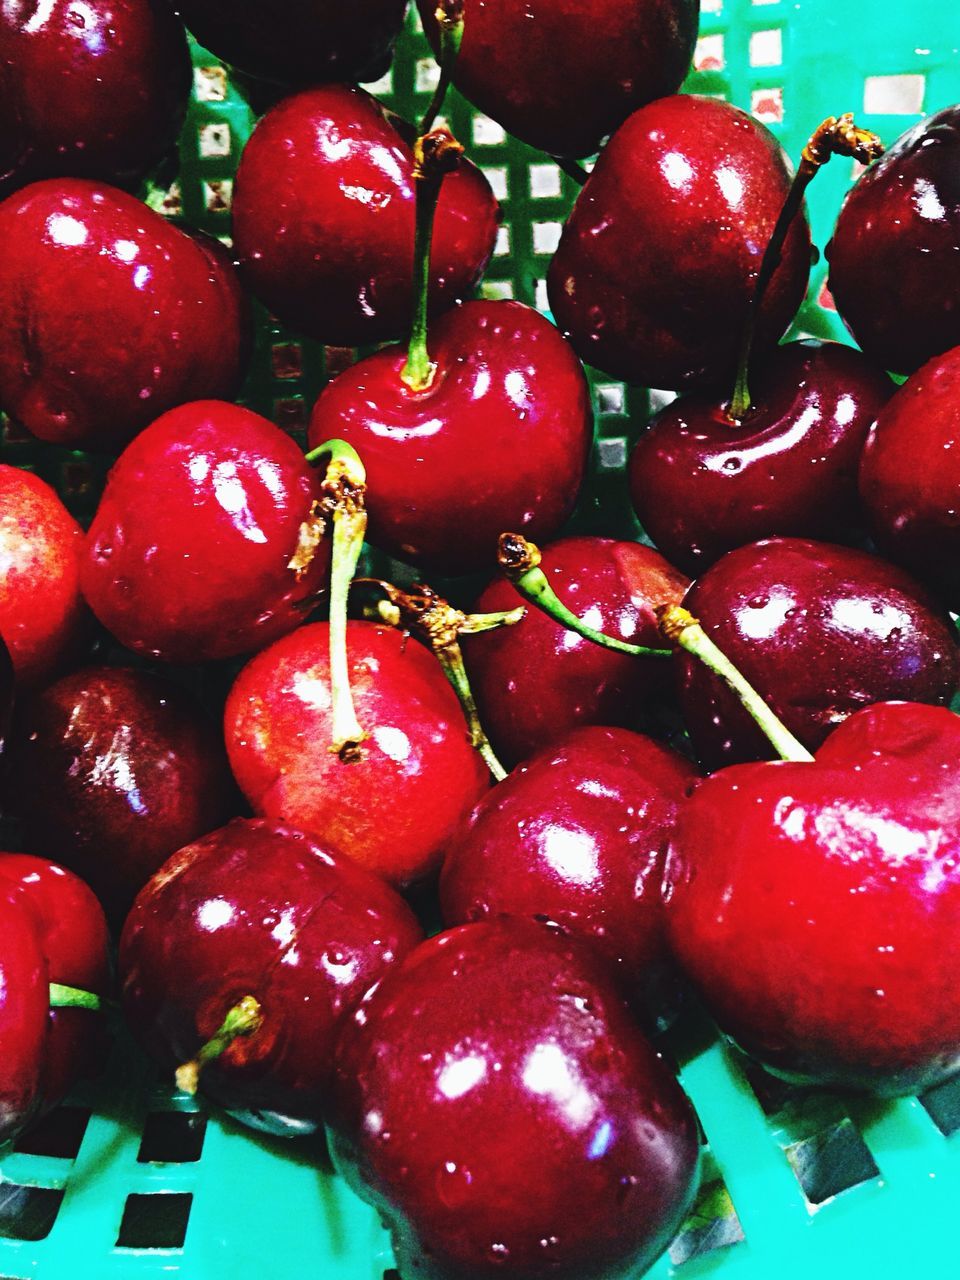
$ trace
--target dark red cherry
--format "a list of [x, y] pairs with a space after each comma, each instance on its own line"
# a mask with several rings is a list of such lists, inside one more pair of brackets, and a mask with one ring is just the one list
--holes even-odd
[[0, 1059], [5, 1064], [0, 1079], [0, 1143], [14, 1137], [38, 1113], [42, 1098], [42, 1067], [49, 1015], [49, 977], [35, 919], [25, 904], [19, 886], [0, 881], [0, 930], [4, 944], [0, 952]]
[[664, 895], [672, 947], [724, 1031], [771, 1070], [793, 1078], [890, 1094], [917, 1093], [960, 1065], [960, 1000], [955, 975], [960, 956], [960, 720], [945, 709], [897, 702], [865, 708], [849, 718], [826, 739], [812, 764], [759, 763], [724, 770], [704, 783], [684, 807], [668, 858]]
[[860, 466], [860, 491], [875, 539], [881, 550], [939, 593], [952, 609], [960, 609], [960, 346], [931, 360], [908, 380], [879, 416], [867, 442]]
[[[330, 541], [323, 541], [314, 508], [320, 497], [321, 479], [289, 436], [256, 413], [219, 401], [203, 401], [185, 405], [162, 416], [128, 446], [110, 473], [106, 488], [88, 534], [82, 574], [83, 594], [102, 623], [128, 648], [165, 661], [194, 662], [246, 653], [262, 647], [300, 625], [326, 581]], [[144, 518], [144, 494], [150, 494], [150, 519]]]
[[180, 22], [160, 0], [50, 0], [9, 0], [0, 7], [0, 115], [8, 124], [2, 148], [0, 192], [48, 176], [91, 177], [131, 189], [174, 148], [185, 116], [192, 79], [186, 35]]
[[[388, 117], [378, 102], [362, 89], [333, 85], [309, 90], [284, 100], [260, 121], [244, 151], [236, 181], [233, 204], [234, 240], [246, 284], [283, 322], [328, 344], [353, 346], [396, 338], [408, 330], [412, 305], [415, 197], [410, 129]], [[468, 162], [444, 180], [436, 220], [431, 265], [431, 301], [437, 309], [470, 294], [493, 252], [499, 209], [485, 176]]]
[[[615, 0], [529, 0], [520, 7], [509, 0], [486, 0], [467, 9], [464, 35], [454, 74], [455, 83], [472, 102], [503, 125], [513, 136], [548, 153], [567, 156], [590, 156], [633, 110], [678, 89], [689, 68], [697, 34], [700, 0], [635, 0], [627, 5]], [[416, 0], [425, 29], [437, 47], [436, 0]]]
[[39, 438], [71, 446], [116, 451], [161, 413], [184, 402], [207, 396], [231, 396], [239, 386], [246, 340], [244, 312], [226, 266], [135, 198], [104, 184], [66, 179], [37, 182], [0, 203], [0, 379], [0, 400], [8, 412]]
[[[779, 143], [764, 126], [728, 102], [691, 95], [674, 95], [642, 107], [625, 122], [604, 149], [569, 218], [547, 277], [553, 315], [583, 360], [610, 375], [644, 386], [678, 389], [733, 383], [739, 346], [762, 257], [791, 185]], [[757, 348], [771, 347], [788, 326], [804, 296], [810, 265], [810, 237], [805, 217], [795, 219], [758, 315]]]
[[536, 311], [517, 302], [469, 302], [430, 326], [429, 349], [434, 371], [429, 387], [414, 391], [400, 377], [408, 353], [397, 346], [377, 353], [343, 372], [322, 392], [312, 414], [309, 439], [313, 448], [331, 438], [341, 437], [357, 449], [366, 469], [371, 543], [397, 557], [446, 575], [487, 570], [495, 566], [499, 534], [509, 529], [539, 540], [554, 536], [571, 512], [584, 477], [593, 430], [589, 390], [580, 362], [557, 330]]
[[[654, 696], [671, 683], [670, 664], [665, 659], [639, 658], [605, 649], [561, 626], [536, 609], [529, 608], [520, 624], [464, 639], [464, 653], [482, 721], [498, 753], [508, 763], [517, 763], [579, 726], [593, 724], [637, 727]], [[563, 604], [596, 629], [626, 641], [651, 647], [662, 647], [654, 610], [661, 604], [679, 604], [690, 582], [649, 547], [636, 543], [591, 537], [564, 539], [543, 548], [543, 570]], [[513, 609], [525, 601], [505, 579], [497, 579], [480, 595], [474, 610], [482, 613]]]
[[960, 103], [925, 118], [899, 138], [880, 160], [868, 168], [847, 196], [826, 254], [830, 262], [829, 286], [838, 309], [862, 349], [885, 368], [909, 374], [933, 356], [960, 344], [960, 312], [956, 304], [960, 277]]
[[[815, 750], [835, 727], [857, 709], [878, 701], [897, 699], [936, 704], [949, 702], [960, 682], [960, 662], [954, 633], [944, 612], [917, 582], [900, 569], [862, 551], [800, 539], [781, 538], [762, 541], [728, 553], [695, 582], [684, 603], [712, 638], [807, 749]], [[732, 692], [694, 658], [682, 652], [677, 656], [681, 709], [699, 758], [708, 768], [769, 757], [771, 748]]]
[[839, 344], [808, 341], [778, 347], [752, 379], [753, 405], [741, 423], [732, 422], [724, 399], [705, 394], [682, 397], [656, 414], [631, 455], [629, 479], [632, 502], [643, 527], [668, 560], [695, 575], [727, 551], [774, 534], [845, 540], [862, 524], [857, 492], [858, 466], [868, 429], [895, 388], [889, 378], [857, 350]]
[[256, 814], [299, 826], [395, 884], [403, 885], [436, 870], [458, 824], [487, 788], [489, 779], [479, 753], [471, 746], [463, 713], [437, 659], [420, 644], [396, 630], [365, 622], [350, 622], [346, 635], [351, 687], [360, 725], [369, 733], [358, 760], [346, 764], [332, 750], [332, 718], [328, 624], [304, 626], [253, 659], [240, 674], [228, 698], [225, 713], [226, 745], [235, 777]]
[[22, 821], [26, 846], [70, 866], [93, 887], [115, 922], [120, 925], [138, 890], [173, 852], [224, 823], [241, 804], [229, 774], [220, 729], [187, 691], [171, 682], [138, 670], [85, 667], [20, 703], [16, 731], [8, 747], [7, 810]]
[[217, 1032], [231, 1008], [249, 996], [259, 1003], [262, 1023], [252, 1034], [237, 1038], [220, 1057], [204, 1065], [199, 1078], [203, 1093], [256, 1126], [294, 1134], [316, 1129], [326, 1102], [334, 1051], [342, 1023], [362, 995], [422, 939], [422, 931], [408, 905], [382, 881], [300, 831], [260, 820], [238, 820], [178, 852], [142, 890], [128, 918], [121, 939], [119, 965], [125, 1016], [148, 1050], [171, 1075]]
[[586, 727], [575, 730], [521, 765], [481, 801], [457, 835], [444, 862], [440, 888], [444, 921], [450, 926], [509, 914], [551, 921], [592, 944], [605, 959], [622, 989], [645, 1005], [654, 997], [665, 966], [665, 945], [660, 894], [665, 851], [680, 806], [697, 777], [696, 769], [679, 755], [641, 735], [617, 728]]
[[347, 1023], [338, 1051], [330, 1132], [333, 1161], [358, 1193], [376, 1205], [391, 1231], [400, 1274], [430, 1280], [493, 1280], [497, 1277], [555, 1276], [560, 1280], [622, 1280], [639, 1275], [667, 1247], [688, 1209], [697, 1181], [698, 1141], [694, 1114], [678, 1084], [634, 1023], [605, 972], [583, 945], [539, 924], [518, 918], [455, 928], [423, 944], [390, 973]]

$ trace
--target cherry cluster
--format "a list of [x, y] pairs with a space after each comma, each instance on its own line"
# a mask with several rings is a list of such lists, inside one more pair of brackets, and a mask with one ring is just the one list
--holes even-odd
[[[295, 1137], [325, 1126], [337, 1169], [388, 1221], [403, 1279], [628, 1280], [656, 1261], [697, 1194], [699, 1139], [695, 1113], [651, 1038], [696, 994], [738, 1050], [789, 1080], [902, 1096], [939, 1082], [960, 1065], [960, 721], [948, 708], [960, 685], [955, 618], [960, 598], [960, 105], [932, 114], [888, 149], [843, 114], [818, 126], [792, 175], [772, 134], [733, 104], [679, 92], [696, 40], [699, 0], [417, 0], [441, 69], [434, 101], [415, 125], [396, 119], [354, 81], [383, 74], [404, 19], [406, 0], [290, 0], [281, 21], [267, 0], [56, 0], [0, 8], [0, 408], [35, 438], [115, 460], [88, 530], [32, 472], [0, 464], [0, 790], [11, 851], [0, 854], [0, 1143], [17, 1136], [100, 1063], [120, 1015], [171, 1079], [262, 1129]], [[554, 157], [583, 183], [546, 280], [555, 324], [522, 303], [474, 298], [498, 236], [498, 201], [441, 116], [450, 83], [516, 137]], [[171, 167], [191, 85], [185, 22], [265, 107], [236, 173], [231, 248], [153, 212], [143, 184]], [[629, 465], [630, 494], [649, 542], [568, 535], [594, 439], [585, 363], [629, 383], [679, 393], [640, 434]], [[295, 332], [334, 346], [376, 348], [330, 381], [312, 409], [306, 454], [280, 427], [238, 403], [251, 349], [251, 297]], [[862, 162], [828, 247], [831, 292], [858, 346], [782, 339], [804, 298], [812, 256], [803, 190], [835, 153]], [[358, 573], [365, 540], [397, 570], [395, 581]], [[421, 578], [452, 580], [448, 601]]]

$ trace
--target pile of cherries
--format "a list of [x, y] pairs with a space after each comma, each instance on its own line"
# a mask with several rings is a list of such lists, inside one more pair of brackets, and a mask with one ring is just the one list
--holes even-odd
[[[442, 76], [424, 120], [401, 122], [354, 82], [383, 74], [404, 20], [406, 0], [294, 0], [280, 22], [268, 0], [55, 0], [0, 9], [0, 409], [36, 439], [116, 459], [87, 531], [37, 475], [0, 463], [0, 793], [11, 851], [0, 854], [0, 1143], [14, 1139], [101, 1064], [120, 1015], [170, 1078], [260, 1128], [294, 1137], [325, 1126], [336, 1167], [389, 1224], [402, 1280], [629, 1280], [654, 1262], [681, 1227], [698, 1190], [699, 1134], [691, 1104], [651, 1039], [695, 993], [738, 1049], [784, 1078], [893, 1096], [921, 1091], [960, 1066], [960, 720], [947, 708], [960, 686], [960, 428], [960, 106], [947, 106], [883, 149], [846, 116], [823, 122], [792, 176], [772, 134], [729, 102], [679, 93], [697, 38], [699, 0], [417, 0]], [[498, 202], [440, 116], [450, 80], [479, 108], [583, 181], [546, 281], [555, 324], [520, 302], [473, 300], [497, 238]], [[235, 176], [232, 248], [162, 218], [144, 199], [147, 179], [171, 178], [191, 80], [185, 24], [235, 71], [263, 113]], [[564, 535], [586, 477], [594, 429], [584, 361], [614, 378], [679, 393], [642, 431], [629, 464], [629, 492], [650, 542]], [[327, 385], [312, 411], [308, 455], [281, 428], [237, 403], [251, 349], [251, 296], [296, 333], [337, 347], [376, 346]], [[827, 247], [832, 295], [859, 347], [808, 340], [779, 344], [805, 296], [812, 253], [801, 192], [835, 151], [864, 162]], [[353, 577], [365, 536], [399, 581]], [[423, 583], [435, 574], [453, 582], [449, 603]]]

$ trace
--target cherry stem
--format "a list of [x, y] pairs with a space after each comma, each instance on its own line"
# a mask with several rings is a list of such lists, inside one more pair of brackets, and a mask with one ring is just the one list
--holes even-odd
[[852, 112], [838, 117], [830, 117], [822, 122], [803, 149], [800, 163], [762, 259], [752, 297], [749, 303], [739, 357], [736, 384], [729, 408], [729, 418], [736, 423], [742, 422], [752, 405], [748, 384], [749, 365], [755, 337], [758, 314], [770, 282], [780, 262], [784, 245], [791, 226], [802, 205], [806, 189], [818, 171], [835, 153], [854, 158], [865, 164], [880, 157], [884, 149], [880, 137], [855, 125]]
[[102, 997], [92, 992], [67, 985], [56, 983], [49, 983], [49, 1004], [51, 1009], [72, 1008], [79, 1008], [101, 1013], [108, 1002]]
[[570, 177], [581, 187], [586, 184], [590, 176], [589, 171], [575, 160], [560, 156], [551, 154], [550, 158], [554, 161], [561, 170]]
[[220, 1057], [238, 1038], [251, 1036], [262, 1027], [263, 1018], [260, 1004], [255, 997], [247, 995], [228, 1011], [221, 1025], [215, 1033], [200, 1049], [194, 1058], [178, 1067], [176, 1073], [177, 1088], [192, 1095], [197, 1092], [201, 1071], [207, 1063]]
[[434, 14], [440, 34], [440, 50], [438, 60], [440, 68], [440, 76], [434, 94], [420, 125], [418, 133], [422, 136], [431, 131], [444, 104], [461, 47], [464, 30], [464, 0], [441, 0]]
[[537, 546], [520, 535], [512, 533], [501, 534], [499, 542], [498, 559], [501, 569], [524, 598], [562, 626], [605, 648], [632, 656], [667, 658], [672, 657], [672, 651], [633, 644], [599, 632], [577, 617], [560, 601], [540, 567], [541, 554]]
[[326, 461], [327, 467], [322, 487], [322, 508], [333, 524], [329, 623], [329, 652], [332, 707], [332, 740], [330, 748], [345, 763], [353, 763], [362, 758], [361, 744], [368, 736], [359, 723], [352, 694], [347, 651], [347, 610], [350, 587], [362, 552], [367, 524], [365, 504], [366, 473], [358, 453], [344, 441], [334, 439], [307, 454], [308, 463], [315, 464]]
[[780, 720], [730, 660], [708, 636], [697, 619], [681, 606], [668, 606], [657, 610], [660, 627], [664, 635], [679, 647], [696, 658], [729, 686], [782, 759], [787, 761], [809, 763], [815, 758]]
[[414, 165], [413, 176], [416, 198], [416, 212], [414, 262], [414, 309], [407, 358], [400, 375], [407, 387], [416, 392], [424, 391], [432, 384], [434, 367], [430, 359], [427, 343], [430, 273], [430, 257], [436, 209], [444, 176], [457, 167], [465, 150], [447, 129], [436, 129], [416, 139], [414, 150]]

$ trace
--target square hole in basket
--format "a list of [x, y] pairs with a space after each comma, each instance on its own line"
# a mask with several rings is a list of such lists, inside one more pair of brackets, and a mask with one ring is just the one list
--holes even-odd
[[476, 145], [485, 146], [495, 146], [503, 144], [506, 139], [506, 134], [501, 125], [490, 118], [482, 114], [474, 117], [473, 124], [473, 140]]
[[759, 1065], [749, 1060], [743, 1060], [743, 1070], [747, 1080], [765, 1115], [769, 1117], [775, 1115], [784, 1110], [788, 1103], [797, 1097], [800, 1091], [797, 1086], [772, 1075]]
[[751, 112], [755, 118], [764, 123], [782, 123], [784, 116], [783, 91], [782, 87], [772, 87], [752, 91], [751, 97]]
[[699, 72], [714, 71], [722, 70], [725, 64], [724, 45], [724, 36], [719, 33], [700, 36], [697, 42], [693, 62], [694, 69]]
[[0, 1183], [0, 1237], [31, 1242], [38, 1241], [46, 1238], [54, 1226], [64, 1195], [63, 1189], [22, 1186], [16, 1184]]
[[950, 1136], [960, 1130], [960, 1074], [926, 1091], [919, 1100], [939, 1130], [946, 1136]]
[[494, 256], [506, 256], [510, 254], [511, 250], [511, 228], [507, 225], [502, 225], [498, 228], [494, 251]]
[[417, 60], [415, 71], [415, 91], [419, 93], [433, 92], [438, 84], [440, 75], [440, 69], [433, 57]]
[[200, 127], [198, 138], [199, 155], [203, 158], [218, 158], [230, 156], [231, 148], [231, 133], [229, 124], [225, 122], [213, 122]]
[[533, 222], [532, 227], [533, 249], [535, 254], [552, 254], [556, 252], [562, 232], [562, 224], [558, 222]]
[[499, 201], [505, 201], [508, 197], [508, 171], [504, 168], [488, 168], [483, 170], [495, 197]]
[[918, 114], [922, 111], [925, 88], [925, 76], [921, 74], [901, 74], [903, 75], [871, 76], [865, 80], [863, 105], [865, 112], [883, 114]]
[[595, 389], [597, 410], [600, 415], [622, 415], [625, 411], [625, 387], [621, 382], [611, 384], [598, 384]]
[[558, 166], [554, 164], [532, 164], [529, 169], [530, 193], [532, 199], [558, 198], [562, 193], [562, 183], [561, 172]]
[[676, 1267], [709, 1253], [744, 1241], [745, 1235], [728, 1191], [713, 1157], [708, 1153], [704, 1156], [701, 1183], [694, 1206], [669, 1250], [670, 1261]]
[[116, 1244], [120, 1248], [145, 1249], [181, 1249], [184, 1243], [193, 1197], [190, 1193], [158, 1193], [148, 1194], [134, 1193], [127, 1196]]
[[625, 468], [628, 456], [627, 441], [623, 436], [598, 440], [596, 445], [597, 457], [597, 469], [601, 471], [619, 471]]
[[222, 102], [226, 100], [228, 85], [227, 73], [224, 67], [219, 66], [194, 67], [194, 93], [197, 100], [201, 102]]
[[809, 1204], [820, 1205], [841, 1192], [878, 1177], [879, 1170], [861, 1135], [851, 1120], [847, 1118], [810, 1137], [785, 1147], [785, 1153]]
[[778, 66], [782, 63], [783, 45], [782, 32], [780, 28], [772, 28], [753, 32], [750, 37], [749, 48], [749, 57], [750, 65], [756, 67]]
[[72, 1160], [76, 1158], [91, 1115], [89, 1110], [72, 1107], [60, 1107], [49, 1114], [16, 1141], [15, 1150], [24, 1154]]
[[178, 1112], [156, 1112], [147, 1116], [137, 1157], [138, 1163], [188, 1163], [198, 1161], [201, 1157], [207, 1121], [204, 1113]]

